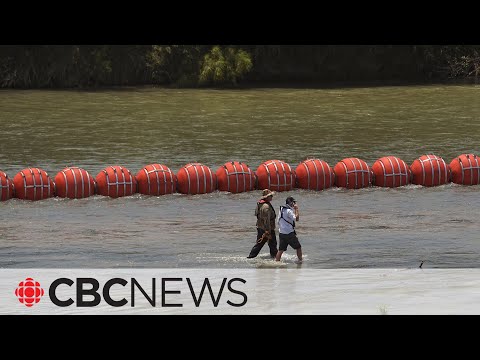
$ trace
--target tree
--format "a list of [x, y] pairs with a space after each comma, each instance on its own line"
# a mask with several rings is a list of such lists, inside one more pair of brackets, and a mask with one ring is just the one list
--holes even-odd
[[203, 58], [199, 79], [199, 85], [237, 85], [239, 80], [241, 80], [252, 68], [252, 62], [250, 54], [243, 50], [229, 47], [223, 49], [219, 46], [214, 46]]

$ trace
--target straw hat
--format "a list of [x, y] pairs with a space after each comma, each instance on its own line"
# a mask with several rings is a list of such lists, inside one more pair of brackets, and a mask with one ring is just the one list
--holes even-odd
[[262, 193], [262, 199], [265, 199], [270, 196], [272, 196], [276, 193], [273, 191], [268, 190], [270, 189], [264, 189]]

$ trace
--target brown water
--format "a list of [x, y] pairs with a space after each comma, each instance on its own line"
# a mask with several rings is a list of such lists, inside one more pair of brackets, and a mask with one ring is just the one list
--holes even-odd
[[[136, 174], [144, 165], [157, 162], [167, 165], [175, 172], [186, 163], [195, 161], [210, 166], [213, 171], [226, 162], [233, 160], [246, 162], [254, 171], [264, 160], [282, 159], [294, 167], [307, 156], [316, 156], [333, 166], [345, 157], [360, 157], [371, 165], [381, 156], [396, 155], [410, 164], [419, 156], [432, 152], [449, 162], [461, 153], [480, 153], [480, 85], [422, 86], [326, 89], [188, 90], [154, 89], [127, 89], [92, 92], [66, 91], [0, 91], [0, 168], [12, 177], [27, 166], [41, 167], [53, 177], [66, 165], [82, 166], [94, 176], [107, 165], [123, 165]], [[49, 268], [136, 267], [264, 267], [270, 264], [266, 246], [256, 260], [246, 260], [255, 237], [254, 207], [260, 191], [234, 195], [220, 192], [191, 196], [175, 194], [162, 197], [134, 196], [117, 200], [98, 196], [81, 200], [51, 199], [33, 203], [14, 199], [0, 204], [0, 268], [39, 267]], [[479, 186], [467, 187], [449, 184], [434, 188], [411, 186], [394, 189], [372, 188], [352, 191], [334, 188], [321, 192], [298, 190], [279, 194], [272, 200], [276, 210], [290, 194], [298, 200], [301, 216], [297, 229], [306, 256], [302, 267], [325, 268], [352, 267], [416, 267], [425, 259], [424, 267], [480, 267]], [[296, 266], [294, 252], [290, 248], [283, 257], [287, 267]]]

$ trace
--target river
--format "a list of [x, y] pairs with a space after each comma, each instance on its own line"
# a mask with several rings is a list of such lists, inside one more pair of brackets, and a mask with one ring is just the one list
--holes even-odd
[[[264, 161], [272, 159], [284, 160], [295, 168], [307, 155], [323, 159], [333, 166], [345, 157], [359, 157], [371, 165], [382, 156], [395, 155], [409, 164], [423, 154], [436, 154], [448, 162], [462, 153], [480, 153], [480, 85], [429, 85], [416, 86], [309, 89], [272, 88], [229, 90], [131, 88], [93, 91], [0, 90], [0, 168], [12, 178], [22, 169], [31, 166], [45, 169], [52, 178], [67, 165], [83, 167], [93, 176], [108, 165], [122, 165], [136, 174], [145, 164], [156, 163], [167, 165], [175, 173], [188, 162], [202, 162], [214, 171], [225, 162], [235, 160], [245, 162], [254, 170]], [[202, 195], [175, 194], [158, 197], [139, 195], [116, 199], [99, 196], [78, 200], [54, 198], [35, 202], [14, 199], [0, 203], [0, 268], [267, 268], [271, 262], [266, 246], [256, 259], [246, 259], [256, 237], [254, 207], [262, 191], [233, 194], [218, 191]], [[301, 266], [295, 263], [295, 252], [289, 248], [282, 258], [283, 266], [321, 269], [340, 268], [416, 268], [424, 260], [424, 268], [453, 268], [480, 267], [480, 186], [447, 185], [430, 188], [412, 185], [393, 189], [375, 187], [357, 190], [333, 188], [318, 192], [296, 189], [275, 195], [272, 202], [276, 210], [290, 194], [297, 199], [300, 211], [297, 230], [305, 258]]]

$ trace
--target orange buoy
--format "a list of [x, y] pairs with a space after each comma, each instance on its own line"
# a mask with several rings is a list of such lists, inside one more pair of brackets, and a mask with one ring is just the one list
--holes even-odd
[[152, 195], [156, 196], [174, 193], [176, 191], [177, 181], [175, 174], [166, 166], [159, 163], [147, 165], [137, 173], [136, 178], [138, 185], [138, 192], [145, 195]]
[[235, 161], [231, 161], [233, 162], [228, 162], [218, 168], [216, 172], [218, 190], [223, 191], [227, 191], [233, 193], [239, 193], [254, 190], [255, 186], [255, 173], [245, 164], [241, 162]]
[[408, 165], [401, 159], [397, 157], [393, 156], [387, 156], [379, 159], [373, 164], [372, 169], [374, 176], [374, 185], [381, 187], [397, 187], [407, 185], [410, 183], [411, 175], [411, 171]]
[[13, 191], [13, 183], [5, 172], [1, 171], [0, 172], [0, 201], [4, 201], [8, 200], [12, 198], [14, 194]]
[[297, 185], [297, 187], [304, 189], [315, 190], [323, 190], [332, 186], [334, 182], [335, 175], [332, 169], [327, 162], [319, 159], [306, 159], [299, 164], [295, 170]]
[[121, 166], [108, 166], [98, 173], [95, 179], [97, 184], [97, 194], [114, 198], [133, 195], [132, 194], [136, 193], [136, 181], [135, 176], [131, 174], [130, 170]]
[[26, 168], [16, 174], [13, 181], [15, 189], [15, 198], [24, 199], [33, 201], [40, 200], [52, 197], [54, 195], [55, 185], [54, 183], [45, 171], [39, 168]]
[[344, 187], [348, 189], [355, 189], [367, 187], [371, 186], [373, 176], [373, 172], [365, 161], [357, 158], [345, 158], [336, 164], [334, 168], [335, 178], [335, 184], [339, 187]]
[[95, 182], [92, 176], [84, 169], [77, 167], [66, 167], [55, 176], [56, 195], [60, 197], [74, 199], [85, 198], [95, 194]]
[[177, 187], [179, 192], [185, 194], [201, 194], [213, 192], [217, 187], [217, 183], [216, 174], [212, 172], [209, 167], [200, 163], [189, 163], [182, 167], [177, 174]]
[[452, 182], [463, 185], [476, 185], [480, 184], [480, 160], [477, 155], [473, 154], [462, 154], [451, 161], [449, 165], [451, 170], [451, 174]]
[[449, 167], [442, 158], [432, 154], [433, 155], [424, 155], [414, 161], [411, 166], [412, 176], [412, 183], [414, 184], [426, 186], [436, 186], [445, 184], [449, 181], [450, 175], [450, 171]]
[[292, 190], [295, 186], [296, 177], [295, 172], [288, 163], [280, 160], [268, 160], [260, 165], [256, 170], [256, 174], [258, 182], [257, 189], [268, 189], [279, 192]]

